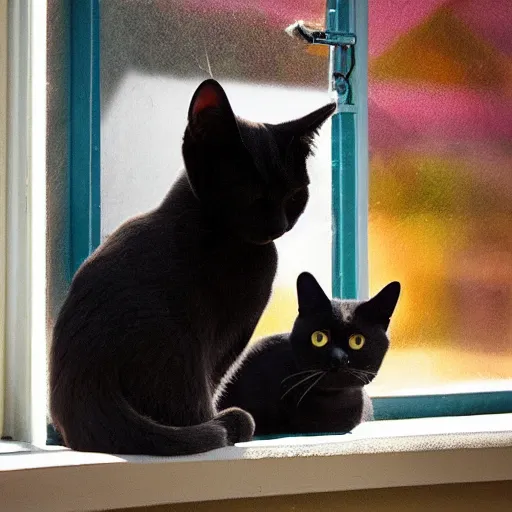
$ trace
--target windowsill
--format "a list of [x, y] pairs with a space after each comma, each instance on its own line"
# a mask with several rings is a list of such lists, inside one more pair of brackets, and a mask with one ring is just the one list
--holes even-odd
[[373, 422], [359, 426], [352, 434], [340, 436], [298, 437], [246, 443], [195, 456], [169, 458], [81, 453], [53, 447], [41, 449], [18, 443], [1, 442], [0, 448], [0, 486], [5, 510], [43, 511], [92, 510], [220, 499], [363, 489], [451, 483], [512, 480], [512, 414], [456, 417]]

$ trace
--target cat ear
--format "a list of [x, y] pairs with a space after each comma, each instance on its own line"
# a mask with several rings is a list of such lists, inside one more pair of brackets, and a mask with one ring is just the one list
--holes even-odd
[[193, 132], [200, 132], [204, 131], [204, 125], [214, 121], [216, 129], [227, 130], [234, 130], [238, 135], [238, 129], [235, 116], [233, 112], [226, 94], [220, 84], [211, 78], [202, 82], [196, 90], [193, 96], [189, 107], [188, 116], [189, 126]]
[[400, 295], [401, 287], [400, 283], [395, 281], [384, 287], [379, 293], [369, 300], [357, 307], [355, 313], [358, 315], [364, 316], [367, 320], [383, 326], [387, 329], [392, 315], [394, 311]]
[[336, 103], [330, 103], [312, 112], [301, 118], [292, 122], [295, 130], [299, 133], [308, 134], [316, 134], [325, 121], [333, 114], [336, 109]]
[[277, 125], [277, 130], [284, 134], [288, 134], [292, 138], [298, 137], [309, 146], [313, 143], [314, 136], [316, 135], [323, 124], [336, 110], [336, 103], [330, 103], [298, 119]]
[[299, 316], [304, 316], [310, 314], [326, 311], [331, 309], [331, 301], [326, 295], [321, 287], [313, 276], [307, 272], [303, 272], [298, 276], [297, 283], [297, 292], [299, 308]]

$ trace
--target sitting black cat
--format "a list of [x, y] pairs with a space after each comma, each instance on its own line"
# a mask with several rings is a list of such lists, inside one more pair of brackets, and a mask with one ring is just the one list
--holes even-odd
[[306, 162], [315, 133], [336, 108], [334, 104], [327, 105], [299, 119], [275, 125], [252, 123], [235, 117], [225, 93], [218, 83], [209, 79], [200, 85], [191, 101], [182, 150], [186, 168], [157, 209], [126, 222], [101, 245], [76, 273], [54, 328], [50, 359], [50, 407], [53, 421], [68, 447], [79, 450], [132, 454], [181, 455], [209, 450], [252, 438], [253, 419], [239, 408], [217, 413], [212, 404], [213, 393], [224, 374], [246, 346], [270, 296], [277, 263], [274, 240], [293, 228], [308, 202], [308, 178]]
[[346, 300], [329, 300], [313, 276], [302, 272], [297, 281], [299, 312], [291, 333], [271, 336], [247, 348], [223, 380], [216, 394], [218, 407], [222, 409], [233, 406], [241, 407], [252, 414], [256, 423], [256, 435], [311, 433], [346, 433], [362, 422], [373, 418], [372, 402], [363, 387], [376, 376], [389, 346], [386, 331], [400, 294], [400, 283], [391, 282], [374, 297], [366, 302]]

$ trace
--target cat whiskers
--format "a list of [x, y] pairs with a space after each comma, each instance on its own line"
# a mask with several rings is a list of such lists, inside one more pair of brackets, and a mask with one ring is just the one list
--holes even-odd
[[325, 376], [327, 372], [326, 371], [322, 371], [320, 376], [309, 386], [299, 399], [296, 405], [297, 409], [302, 400], [313, 387]]
[[353, 369], [355, 372], [364, 377], [368, 379], [369, 382], [372, 380], [370, 379], [376, 376], [376, 372], [374, 372], [363, 370], [357, 369]]
[[357, 379], [364, 385], [366, 385], [368, 382], [361, 376], [353, 372], [354, 371], [347, 370], [347, 373], [354, 376]]
[[199, 68], [200, 69], [206, 73], [210, 74], [209, 75], [212, 79], [214, 78], [210, 61], [207, 49], [206, 43], [204, 41], [203, 44], [205, 53], [207, 68], [206, 70], [200, 63], [197, 57], [194, 56], [194, 59]]
[[281, 383], [282, 384], [288, 380], [292, 378], [300, 375], [304, 375], [308, 373], [317, 373], [318, 371], [319, 370], [314, 370], [310, 369], [310, 370], [301, 371], [290, 375], [282, 380]]
[[355, 369], [358, 372], [362, 374], [373, 376], [376, 376], [376, 372], [370, 371], [369, 370]]
[[356, 372], [358, 371], [352, 368], [347, 368], [343, 371], [346, 373], [355, 377], [361, 382], [364, 384], [366, 384], [366, 382], [363, 378], [363, 376]]
[[208, 53], [207, 48], [205, 43], [204, 42], [204, 47], [208, 69], [209, 74], [212, 79], [214, 78], [212, 70]]
[[325, 372], [321, 371], [316, 371], [312, 374], [308, 375], [304, 378], [299, 381], [286, 390], [284, 394], [280, 397], [281, 401], [287, 394], [301, 384], [308, 381], [309, 380], [316, 377], [320, 374], [325, 374]]
[[[365, 385], [370, 383], [371, 379], [370, 378], [370, 374], [373, 372], [366, 372], [352, 368], [347, 368], [346, 372], [352, 375], [362, 382]], [[376, 374], [371, 374], [374, 375]]]

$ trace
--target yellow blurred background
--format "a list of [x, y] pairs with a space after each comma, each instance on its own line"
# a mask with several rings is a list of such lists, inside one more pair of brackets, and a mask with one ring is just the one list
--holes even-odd
[[[403, 291], [390, 328], [392, 347], [372, 388], [373, 395], [429, 391], [437, 389], [512, 389], [512, 31], [504, 32], [500, 25], [511, 10], [506, 1], [476, 3], [472, 1], [432, 2], [432, 9], [410, 25], [399, 16], [412, 16], [411, 9], [387, 17], [386, 34], [382, 35], [382, 17], [377, 16], [384, 3], [370, 0], [370, 53], [369, 76], [370, 172], [369, 268], [371, 295], [392, 280], [400, 280]], [[295, 289], [290, 282], [290, 287], [278, 287], [254, 335], [254, 339], [270, 333], [289, 331], [296, 315]], [[488, 32], [493, 22], [496, 26], [494, 33]], [[387, 37], [387, 43], [372, 40]]]
[[[404, 288], [391, 325], [392, 347], [372, 388], [374, 393], [402, 393], [415, 388], [429, 392], [434, 388], [460, 386], [462, 390], [512, 386], [512, 20], [512, 0], [369, 0], [369, 270], [370, 294], [396, 278]], [[127, 218], [156, 206], [182, 166], [179, 151], [190, 98], [199, 81], [212, 75], [223, 84], [236, 114], [255, 121], [280, 122], [309, 112], [327, 102], [328, 58], [327, 48], [307, 45], [287, 35], [284, 28], [300, 18], [322, 27], [325, 16], [326, 0], [261, 0], [257, 2], [236, 2], [231, 0], [175, 1], [109, 0], [101, 3], [102, 187], [102, 238]], [[270, 303], [252, 339], [291, 329], [296, 313], [295, 279], [300, 271], [311, 270], [328, 292], [331, 236], [329, 128], [320, 134], [316, 156], [310, 161], [311, 199], [305, 214], [280, 245], [280, 267]]]

